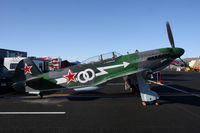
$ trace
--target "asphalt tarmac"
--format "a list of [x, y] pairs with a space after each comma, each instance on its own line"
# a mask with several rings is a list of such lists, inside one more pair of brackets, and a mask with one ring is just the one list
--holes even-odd
[[138, 133], [136, 132], [149, 133], [153, 132], [156, 133], [199, 133], [200, 123], [200, 73], [190, 72], [172, 72], [166, 71], [162, 73], [163, 85], [151, 84], [151, 88], [158, 93], [160, 97], [159, 101], [160, 105], [156, 106], [152, 104], [145, 107], [141, 105], [141, 100], [139, 95], [130, 93], [130, 92], [123, 89], [124, 86], [122, 80], [116, 80], [108, 83], [103, 90], [94, 93], [78, 94], [71, 94], [72, 92], [61, 94], [47, 95], [42, 99], [40, 99], [36, 96], [29, 96], [21, 94], [16, 94], [12, 92], [0, 94], [0, 133], [14, 132], [25, 133], [37, 133], [41, 132], [56, 133], [85, 133], [83, 132], [108, 133], [112, 132], [119, 133]]

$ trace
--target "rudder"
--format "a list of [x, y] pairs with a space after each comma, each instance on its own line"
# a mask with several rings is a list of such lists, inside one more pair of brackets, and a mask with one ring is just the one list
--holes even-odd
[[25, 92], [26, 80], [36, 76], [42, 73], [33, 61], [33, 59], [31, 58], [26, 58], [28, 59], [24, 59], [19, 62], [15, 70], [14, 76], [13, 79], [14, 82], [13, 87], [14, 87], [16, 91], [21, 92]]

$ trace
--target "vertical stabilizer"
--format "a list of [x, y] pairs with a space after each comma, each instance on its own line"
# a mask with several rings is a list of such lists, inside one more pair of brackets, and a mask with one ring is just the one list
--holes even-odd
[[42, 73], [33, 61], [34, 60], [30, 58], [26, 58], [28, 59], [21, 60], [16, 68], [14, 76], [14, 82], [24, 81], [30, 78], [38, 75]]

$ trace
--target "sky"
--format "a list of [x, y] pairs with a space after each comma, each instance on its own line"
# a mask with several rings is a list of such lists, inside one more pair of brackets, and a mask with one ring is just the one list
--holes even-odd
[[185, 49], [185, 53], [181, 58], [192, 57], [199, 57], [200, 31], [200, 0], [0, 0], [0, 48], [24, 51], [28, 52], [28, 56], [45, 57], [43, 56], [58, 57], [72, 61], [77, 60], [81, 61], [93, 56], [114, 51], [122, 54], [126, 54], [126, 52], [133, 53], [137, 49], [143, 51], [171, 46], [168, 39], [166, 28], [166, 21], [169, 21], [171, 26], [176, 47], [180, 47]]

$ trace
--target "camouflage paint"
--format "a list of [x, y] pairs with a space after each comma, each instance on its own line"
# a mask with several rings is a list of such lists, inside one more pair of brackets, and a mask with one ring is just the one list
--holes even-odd
[[[152, 50], [148, 51], [130, 54], [109, 59], [91, 63], [87, 64], [81, 64], [74, 66], [47, 73], [36, 75], [38, 76], [33, 76], [30, 74], [25, 75], [26, 77], [26, 81], [24, 82], [29, 82], [30, 87], [32, 86], [33, 89], [41, 90], [45, 90], [57, 88], [63, 88], [74, 89], [84, 87], [101, 85], [107, 81], [112, 79], [129, 75], [133, 75], [134, 73], [139, 71], [142, 70], [152, 70], [152, 71], [163, 67], [167, 65], [174, 59], [180, 56], [184, 53], [184, 50], [180, 48], [162, 48], [160, 49]], [[87, 70], [85, 69], [90, 69], [94, 71], [95, 75], [101, 72], [97, 69], [102, 67], [113, 66], [123, 64], [123, 62], [126, 62], [130, 64], [128, 66], [124, 68], [123, 66], [119, 67], [112, 68], [104, 70], [104, 71], [108, 72], [106, 74], [95, 76], [94, 79], [85, 83], [80, 83], [77, 79], [77, 75], [81, 72]], [[77, 73], [78, 74], [74, 77], [76, 80], [76, 82], [72, 81], [68, 83], [57, 84], [57, 83], [56, 79], [60, 78], [64, 79], [64, 75], [68, 74], [69, 70], [73, 73]], [[35, 75], [34, 71], [37, 71], [32, 61], [26, 60], [25, 59], [23, 63], [27, 63], [29, 67], [31, 64], [34, 68], [32, 72]], [[20, 67], [15, 71], [20, 71], [16, 74], [19, 78], [20, 73], [21, 75], [21, 70], [24, 66], [25, 65], [21, 65], [21, 69]], [[165, 55], [167, 56], [162, 56]], [[19, 83], [21, 82], [20, 80]], [[33, 87], [36, 86], [38, 87]]]

